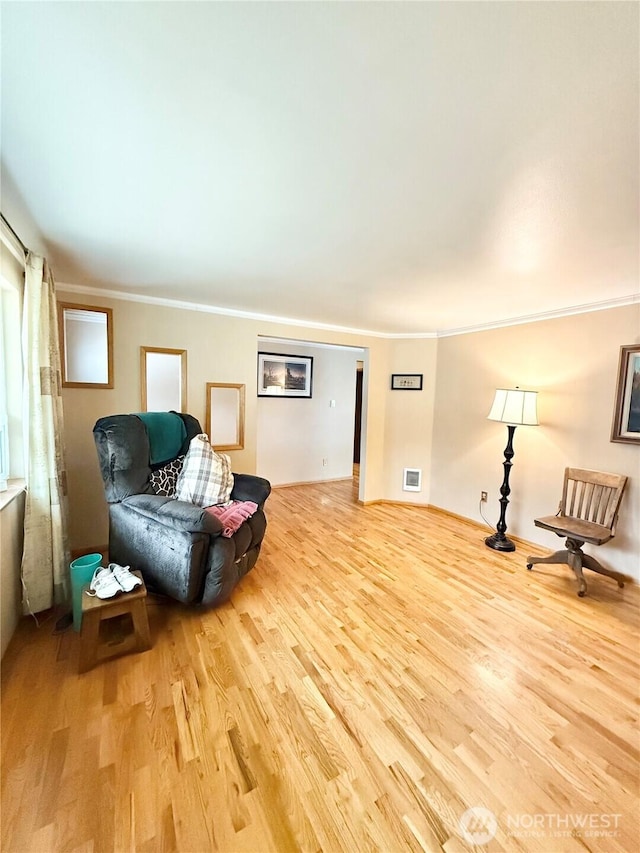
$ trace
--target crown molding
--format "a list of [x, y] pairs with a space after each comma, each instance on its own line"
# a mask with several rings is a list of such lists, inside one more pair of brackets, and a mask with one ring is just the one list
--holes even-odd
[[[387, 333], [317, 322], [308, 320], [284, 317], [221, 307], [211, 305], [151, 296], [80, 285], [74, 285], [62, 282], [56, 282], [56, 288], [60, 291], [155, 305], [175, 309], [187, 310], [271, 323], [317, 329], [370, 337], [386, 338], [391, 337]], [[424, 335], [417, 335], [417, 337], [437, 337], [435, 333]]]
[[614, 299], [568, 307], [567, 308], [507, 319], [500, 321], [438, 332], [438, 337], [446, 337], [479, 332], [560, 318], [630, 305], [640, 303], [640, 293]]
[[276, 336], [271, 336], [264, 334], [258, 334], [258, 344], [268, 346], [272, 344], [292, 345], [315, 348], [348, 351], [356, 354], [366, 352], [365, 347], [356, 345], [335, 344], [304, 340], [297, 337], [295, 339]]
[[354, 328], [301, 319], [278, 316], [221, 307], [205, 304], [87, 286], [56, 282], [56, 288], [60, 291], [155, 305], [175, 309], [188, 310], [257, 321], [384, 339], [394, 340], [427, 339], [441, 338], [474, 333], [598, 311], [640, 303], [640, 293], [614, 299], [579, 305], [556, 310], [506, 319], [490, 323], [444, 330], [418, 333], [393, 333]]

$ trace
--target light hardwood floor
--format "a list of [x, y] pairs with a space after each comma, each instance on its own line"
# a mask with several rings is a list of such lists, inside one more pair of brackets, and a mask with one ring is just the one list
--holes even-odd
[[[525, 571], [526, 548], [504, 555], [486, 550], [480, 528], [425, 508], [356, 504], [352, 482], [276, 489], [267, 504], [269, 526], [261, 558], [225, 606], [208, 612], [150, 600], [153, 650], [107, 663], [78, 676], [79, 635], [52, 635], [50, 622], [37, 629], [25, 619], [5, 655], [2, 674], [2, 851], [180, 851], [186, 853], [213, 851], [469, 851], [459, 820], [468, 808], [482, 807], [495, 814], [495, 837], [477, 851], [634, 851], [638, 849], [638, 587], [618, 589], [614, 581], [589, 573], [589, 596], [580, 600], [569, 568], [549, 565]], [[478, 843], [494, 828], [490, 814], [463, 824]]]

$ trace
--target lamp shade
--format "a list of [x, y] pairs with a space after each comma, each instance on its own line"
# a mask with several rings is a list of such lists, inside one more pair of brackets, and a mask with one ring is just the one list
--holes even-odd
[[514, 425], [538, 425], [537, 408], [537, 391], [523, 391], [515, 387], [515, 389], [496, 389], [495, 396], [488, 419]]

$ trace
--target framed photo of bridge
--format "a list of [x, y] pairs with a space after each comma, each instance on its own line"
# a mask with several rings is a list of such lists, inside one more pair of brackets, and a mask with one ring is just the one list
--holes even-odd
[[258, 352], [258, 371], [257, 384], [259, 397], [312, 398], [312, 390], [313, 357], [272, 353]]

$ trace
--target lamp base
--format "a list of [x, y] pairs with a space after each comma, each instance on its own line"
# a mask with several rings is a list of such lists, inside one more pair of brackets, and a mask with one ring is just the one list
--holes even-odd
[[485, 545], [494, 550], [505, 552], [512, 552], [516, 550], [515, 543], [504, 534], [496, 533], [485, 539]]

